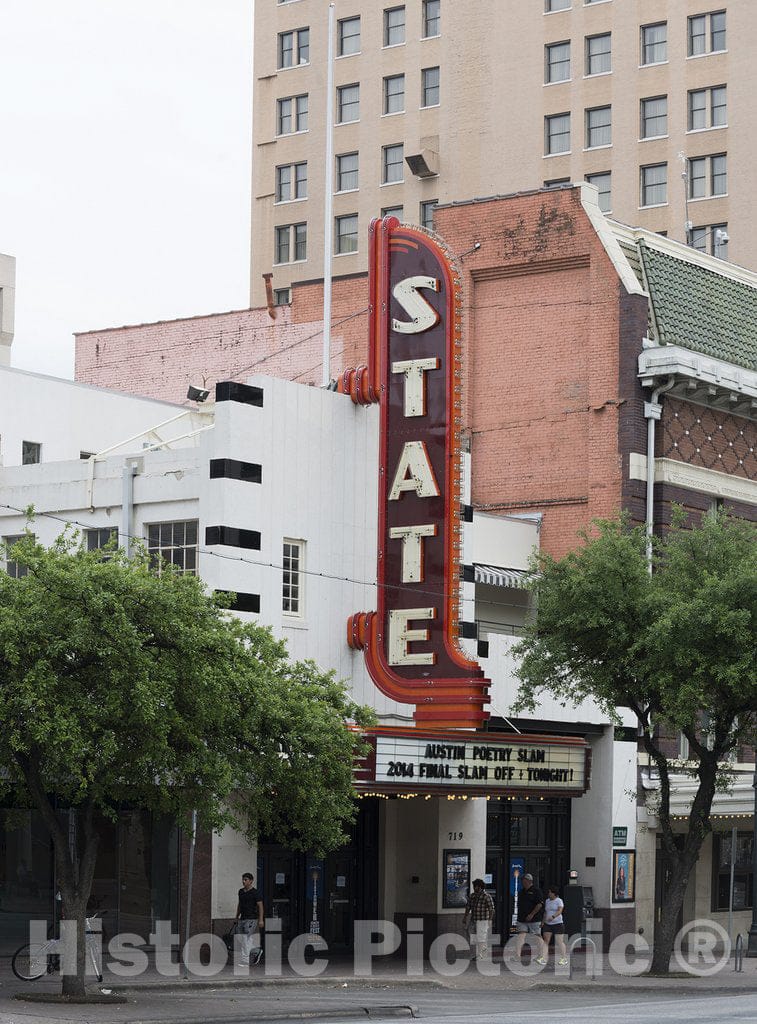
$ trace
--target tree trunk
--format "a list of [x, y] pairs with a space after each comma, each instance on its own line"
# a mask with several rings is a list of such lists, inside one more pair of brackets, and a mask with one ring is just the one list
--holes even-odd
[[91, 965], [86, 942], [86, 912], [91, 890], [99, 838], [93, 826], [93, 809], [90, 804], [85, 810], [83, 826], [84, 838], [81, 857], [75, 859], [67, 836], [61, 831], [53, 833], [55, 857], [59, 875], [64, 919], [73, 929], [73, 935], [69, 930], [67, 940], [72, 946], [64, 945], [62, 961], [62, 992], [64, 996], [80, 998], [86, 995], [86, 971]]
[[651, 969], [652, 974], [668, 974], [676, 934], [678, 918], [682, 906], [689, 877], [693, 864], [686, 868], [680, 860], [675, 866], [675, 877], [666, 894], [666, 898], [661, 910], [660, 922], [655, 933], [655, 937]]

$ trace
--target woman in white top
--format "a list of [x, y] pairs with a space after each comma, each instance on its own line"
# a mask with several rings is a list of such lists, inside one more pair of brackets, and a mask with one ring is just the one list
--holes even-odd
[[564, 927], [563, 916], [564, 904], [558, 894], [558, 887], [549, 885], [547, 892], [542, 929], [542, 937], [548, 954], [551, 939], [554, 934], [559, 966], [568, 965], [564, 936]]

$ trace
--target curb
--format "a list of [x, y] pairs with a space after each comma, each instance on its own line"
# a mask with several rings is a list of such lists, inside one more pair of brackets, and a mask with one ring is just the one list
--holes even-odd
[[[203, 1024], [243, 1024], [248, 1021], [255, 1020], [275, 1021], [280, 1020], [326, 1020], [330, 1021], [381, 1018], [418, 1018], [418, 1008], [410, 1004], [390, 1004], [365, 1007], [358, 1007], [352, 1010], [271, 1013], [266, 1011], [260, 1013], [250, 1012], [238, 1015], [234, 1014], [216, 1018], [204, 1019]], [[124, 1022], [124, 1024], [166, 1024], [166, 1018], [134, 1018]]]
[[138, 984], [111, 985], [113, 993], [122, 994], [152, 992], [181, 992], [214, 990], [220, 988], [264, 988], [270, 986], [292, 986], [315, 985], [345, 989], [380, 989], [387, 988], [396, 989], [406, 987], [410, 988], [447, 989], [443, 982], [429, 978], [356, 978], [352, 976], [332, 977], [291, 977], [285, 978], [271, 977], [263, 979], [250, 978], [214, 979], [196, 981], [192, 979]]

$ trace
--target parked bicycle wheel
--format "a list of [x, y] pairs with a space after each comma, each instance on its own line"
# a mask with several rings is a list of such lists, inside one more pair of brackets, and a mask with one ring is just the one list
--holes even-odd
[[50, 955], [46, 948], [47, 944], [27, 944], [16, 951], [11, 962], [12, 971], [19, 980], [31, 981], [39, 979], [47, 973]]

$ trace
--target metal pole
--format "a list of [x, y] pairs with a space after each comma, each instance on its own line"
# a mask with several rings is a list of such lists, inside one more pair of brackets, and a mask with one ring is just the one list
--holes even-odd
[[334, 98], [334, 50], [335, 28], [335, 2], [330, 2], [328, 10], [328, 27], [326, 109], [325, 127], [326, 131], [325, 150], [324, 252], [323, 263], [324, 283], [323, 316], [323, 364], [322, 383], [325, 388], [330, 384], [330, 347], [332, 290], [333, 196], [334, 161], [333, 142]]
[[752, 958], [757, 957], [757, 767], [756, 765], [753, 781], [753, 786], [755, 793], [755, 805], [753, 811], [753, 850], [752, 865], [753, 887], [752, 910], [752, 921], [748, 936], [746, 956]]
[[185, 939], [184, 950], [182, 951], [183, 971], [183, 976], [184, 980], [188, 980], [188, 967], [185, 956], [186, 948], [190, 937], [192, 898], [194, 855], [196, 841], [197, 821], [197, 811], [193, 809], [191, 820], [191, 838], [189, 854], [188, 873], [188, 884], [185, 926]]
[[733, 942], [733, 907], [734, 885], [735, 862], [736, 854], [736, 827], [733, 825], [731, 833], [731, 849], [730, 872], [729, 905], [728, 930], [729, 941]]

